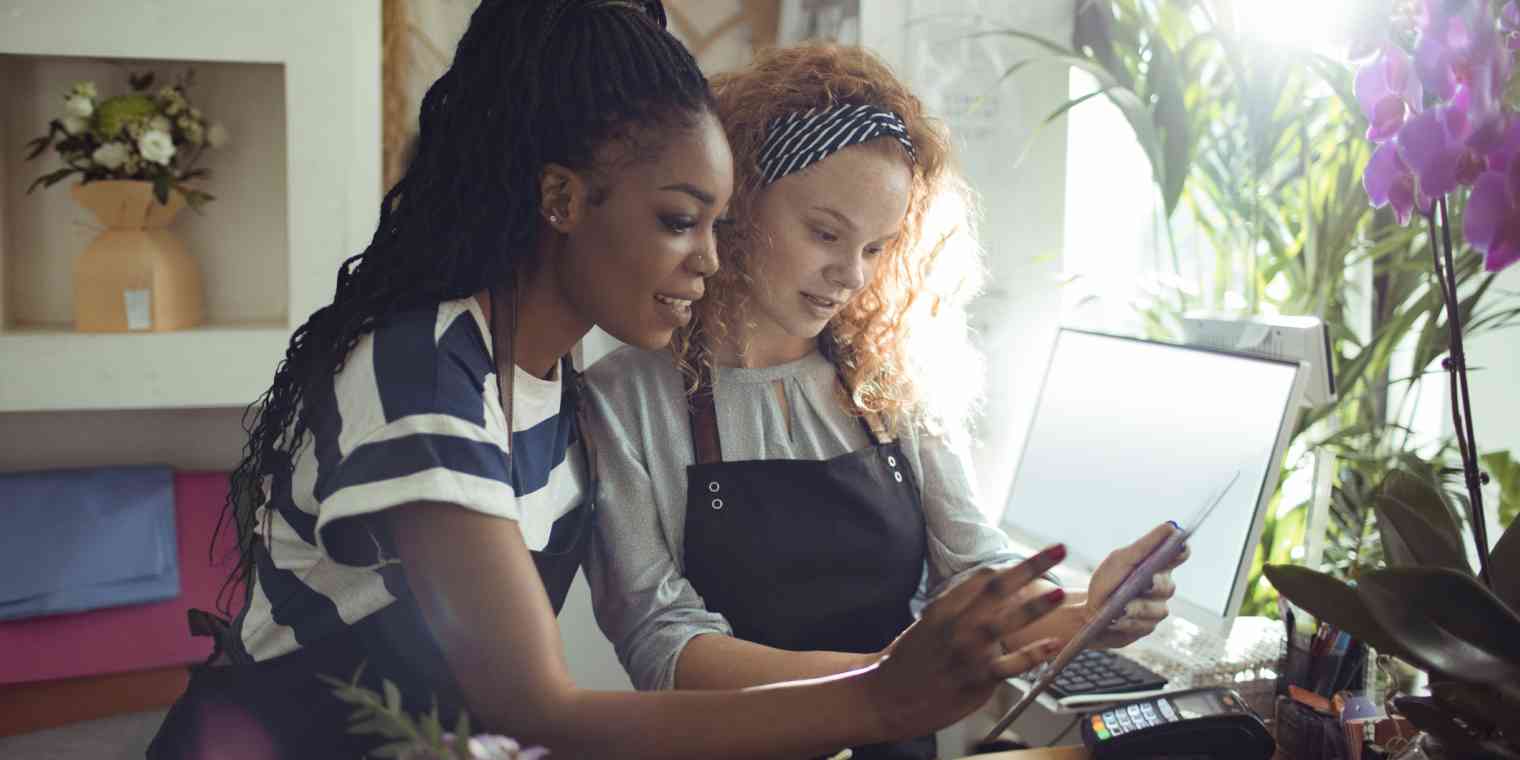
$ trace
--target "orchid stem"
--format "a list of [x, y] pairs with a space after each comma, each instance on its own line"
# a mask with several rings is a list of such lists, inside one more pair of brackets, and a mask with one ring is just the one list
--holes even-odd
[[[1428, 217], [1431, 227], [1431, 241], [1434, 264], [1448, 316], [1450, 347], [1447, 367], [1450, 374], [1451, 400], [1454, 429], [1462, 462], [1464, 478], [1470, 501], [1470, 517], [1479, 563], [1479, 578], [1485, 586], [1492, 588], [1488, 562], [1489, 546], [1482, 497], [1477, 447], [1474, 434], [1462, 336], [1462, 321], [1456, 271], [1452, 255], [1452, 245], [1446, 200], [1443, 195]], [[1437, 245], [1435, 231], [1437, 210], [1440, 216], [1439, 224], [1441, 245]]]

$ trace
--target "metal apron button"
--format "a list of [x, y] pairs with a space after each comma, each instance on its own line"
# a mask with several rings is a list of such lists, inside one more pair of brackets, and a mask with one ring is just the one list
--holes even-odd
[[720, 485], [718, 481], [710, 481], [708, 485], [708, 490], [713, 493], [717, 493], [720, 489]]
[[711, 502], [712, 509], [717, 510], [721, 510], [724, 505], [722, 498], [714, 498]]

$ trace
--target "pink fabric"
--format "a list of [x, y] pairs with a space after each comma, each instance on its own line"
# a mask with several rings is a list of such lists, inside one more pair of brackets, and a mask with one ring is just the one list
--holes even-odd
[[[226, 473], [175, 473], [176, 536], [182, 593], [173, 600], [79, 613], [0, 623], [0, 683], [16, 683], [140, 670], [196, 662], [209, 656], [212, 644], [208, 638], [192, 638], [187, 629], [186, 610], [193, 607], [214, 612], [217, 594], [230, 568], [230, 560], [212, 567], [207, 549], [225, 498], [227, 483]], [[219, 551], [231, 544], [225, 535]]]

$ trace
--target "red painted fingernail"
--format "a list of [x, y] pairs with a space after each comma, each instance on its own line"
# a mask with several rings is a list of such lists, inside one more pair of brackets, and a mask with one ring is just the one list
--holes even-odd
[[1067, 550], [1064, 544], [1056, 544], [1043, 551], [1044, 558], [1055, 562], [1059, 562], [1065, 558]]
[[1064, 598], [1066, 593], [1063, 589], [1057, 588], [1043, 595], [1042, 600], [1051, 604], [1059, 604]]

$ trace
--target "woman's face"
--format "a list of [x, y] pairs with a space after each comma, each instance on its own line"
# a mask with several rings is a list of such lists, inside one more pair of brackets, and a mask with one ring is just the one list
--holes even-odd
[[755, 224], [758, 229], [757, 247], [751, 258], [753, 289], [750, 300], [748, 351], [761, 359], [785, 360], [805, 356], [829, 321], [873, 280], [883, 251], [899, 234], [908, 208], [912, 177], [906, 157], [896, 144], [877, 141], [847, 147], [802, 171], [781, 178], [764, 190], [755, 207]]
[[567, 236], [567, 244], [557, 260], [558, 280], [576, 311], [622, 342], [650, 349], [667, 346], [674, 331], [691, 319], [691, 303], [704, 295], [704, 278], [717, 270], [714, 226], [727, 205], [732, 187], [732, 155], [718, 120], [705, 112], [693, 128], [664, 139], [658, 155], [613, 162], [613, 168], [602, 173], [578, 210], [580, 215]]

